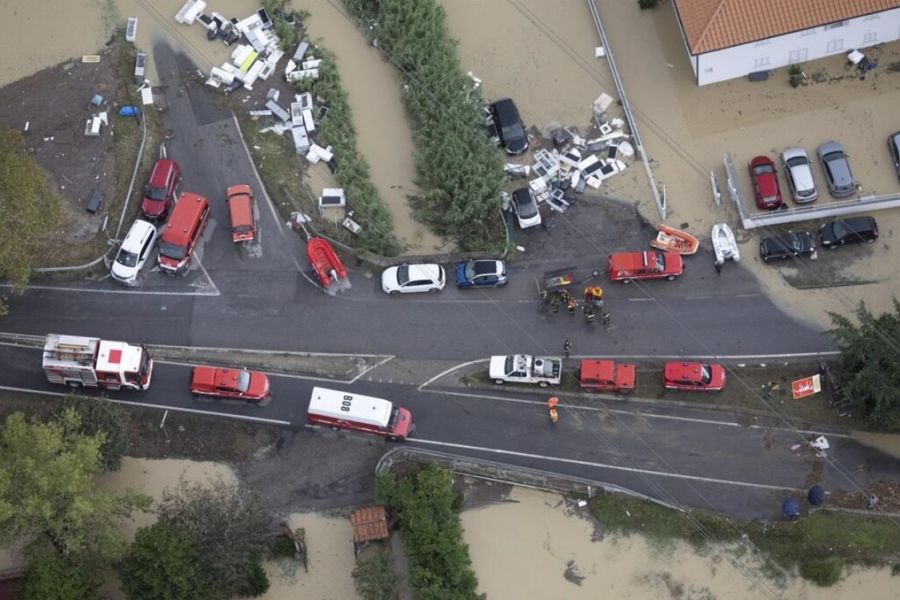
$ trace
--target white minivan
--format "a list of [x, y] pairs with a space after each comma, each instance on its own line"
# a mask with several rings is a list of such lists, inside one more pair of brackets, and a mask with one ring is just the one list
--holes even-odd
[[157, 231], [155, 226], [149, 222], [138, 219], [133, 224], [129, 230], [121, 246], [111, 269], [111, 277], [122, 284], [133, 285], [137, 282], [138, 276], [141, 270], [156, 244], [157, 238]]

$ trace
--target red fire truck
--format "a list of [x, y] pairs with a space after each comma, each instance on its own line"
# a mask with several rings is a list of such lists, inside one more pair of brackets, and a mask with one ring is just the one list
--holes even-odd
[[98, 338], [53, 334], [46, 337], [43, 355], [43, 368], [50, 382], [75, 387], [93, 387], [115, 390], [123, 389], [144, 390], [149, 387], [153, 366], [153, 361], [146, 348], [116, 341], [102, 340]]

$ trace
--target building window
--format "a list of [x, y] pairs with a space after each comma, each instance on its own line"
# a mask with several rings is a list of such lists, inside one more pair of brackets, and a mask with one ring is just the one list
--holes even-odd
[[864, 35], [863, 44], [873, 44], [877, 42], [877, 32], [869, 32]]
[[807, 60], [808, 54], [808, 49], [806, 48], [799, 49], [793, 50], [789, 53], [789, 64], [796, 64]]
[[840, 21], [838, 22], [825, 25], [825, 30], [840, 28], [845, 26], [849, 23], [845, 19], [844, 21]]
[[876, 13], [868, 15], [867, 15], [864, 20], [869, 21], [873, 20], [877, 20], [880, 18], [880, 14]]
[[771, 40], [767, 39], [763, 40], [761, 40], [755, 43], [754, 46], [757, 47], [768, 45], [771, 43]]
[[757, 57], [754, 62], [754, 68], [758, 68], [768, 66], [770, 63], [770, 59], [767, 55], [763, 57]]
[[843, 39], [839, 39], [835, 40], [828, 41], [826, 48], [826, 52], [830, 53], [834, 53], [839, 52], [843, 50]]
[[810, 29], [804, 30], [800, 32], [800, 37], [803, 37], [811, 35], [815, 35], [817, 32], [817, 28], [812, 28]]

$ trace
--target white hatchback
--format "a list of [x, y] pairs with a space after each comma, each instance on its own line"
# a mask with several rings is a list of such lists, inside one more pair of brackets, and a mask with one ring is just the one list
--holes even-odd
[[794, 199], [796, 203], [807, 203], [816, 200], [817, 192], [808, 155], [804, 149], [797, 147], [792, 147], [784, 150], [781, 155], [783, 169]]
[[157, 238], [157, 230], [155, 226], [147, 221], [138, 219], [132, 225], [121, 246], [111, 269], [111, 277], [121, 283], [128, 285], [135, 285], [141, 270], [156, 244]]
[[437, 264], [405, 264], [387, 268], [382, 274], [382, 288], [384, 292], [389, 294], [435, 292], [444, 289], [446, 280], [444, 268]]

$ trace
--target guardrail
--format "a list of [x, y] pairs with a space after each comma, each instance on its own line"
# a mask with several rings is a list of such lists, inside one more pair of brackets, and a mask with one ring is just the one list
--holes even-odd
[[605, 52], [609, 67], [634, 141], [636, 150], [642, 161], [656, 203], [660, 218], [664, 221], [667, 215], [667, 201], [664, 194], [660, 193], [653, 175], [639, 132], [637, 122], [631, 110], [623, 84], [615, 63], [612, 51], [607, 39], [596, 5], [595, 0], [587, 0], [587, 4]]

